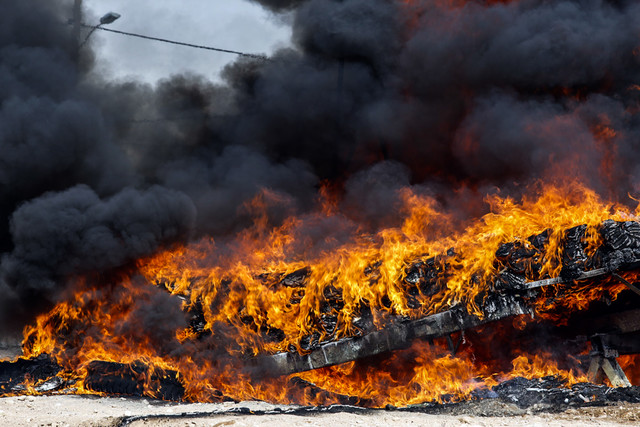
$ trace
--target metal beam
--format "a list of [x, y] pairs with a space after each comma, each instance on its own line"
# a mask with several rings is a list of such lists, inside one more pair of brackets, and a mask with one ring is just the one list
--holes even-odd
[[640, 295], [640, 289], [633, 284], [632, 284], [621, 276], [614, 272], [612, 275], [614, 277], [624, 284], [631, 290], [637, 294]]
[[[485, 316], [479, 317], [468, 314], [464, 308], [456, 307], [446, 311], [411, 321], [395, 323], [383, 329], [369, 333], [361, 337], [351, 337], [321, 345], [307, 354], [289, 353], [278, 353], [273, 355], [258, 357], [254, 361], [270, 375], [279, 376], [331, 366], [387, 352], [407, 348], [414, 339], [434, 339], [508, 317], [530, 313], [530, 308], [522, 301], [513, 296], [503, 294], [499, 295], [494, 294], [485, 305]], [[615, 275], [618, 280], [622, 278], [605, 267], [584, 272], [574, 279], [568, 280], [558, 277], [525, 283], [521, 290], [531, 290], [552, 285], [565, 284], [577, 281]], [[597, 369], [607, 368], [613, 374], [617, 371], [613, 362], [603, 361], [597, 365]], [[621, 267], [620, 270], [632, 270], [640, 267], [640, 261], [636, 260]]]
[[[574, 279], [567, 280], [560, 277], [551, 278], [535, 281], [528, 282], [523, 285], [523, 289], [530, 290], [551, 285], [564, 284], [582, 280], [598, 278], [611, 275], [620, 280], [631, 289], [640, 294], [640, 289], [631, 284], [620, 276], [617, 272], [612, 271], [607, 268], [599, 268], [584, 272]], [[617, 271], [628, 271], [640, 268], [640, 260], [635, 260], [621, 266]]]
[[431, 339], [441, 337], [515, 315], [528, 314], [529, 310], [525, 303], [512, 297], [504, 297], [499, 299], [495, 298], [486, 308], [486, 314], [482, 318], [467, 313], [464, 308], [459, 307], [412, 321], [396, 323], [377, 331], [372, 332], [361, 337], [346, 338], [321, 345], [307, 354], [289, 353], [280, 353], [255, 359], [255, 363], [259, 366], [261, 371], [273, 376], [286, 375], [344, 363], [366, 357], [374, 356], [385, 352], [407, 348], [414, 339]]
[[[529, 282], [525, 283], [523, 287], [524, 289], [529, 290], [552, 285], [562, 284], [568, 281], [560, 277], [555, 277], [557, 278], [552, 278]], [[596, 269], [584, 272], [579, 276], [574, 279], [570, 280], [570, 282], [601, 277], [606, 276], [612, 274], [609, 270], [605, 268]]]

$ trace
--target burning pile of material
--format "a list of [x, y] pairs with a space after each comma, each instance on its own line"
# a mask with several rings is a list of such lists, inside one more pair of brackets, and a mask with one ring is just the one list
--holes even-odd
[[[152, 88], [135, 82], [117, 83], [91, 73], [91, 50], [76, 57], [68, 27], [45, 24], [42, 36], [19, 31], [28, 22], [63, 21], [68, 1], [41, 1], [37, 10], [7, 1], [0, 25], [14, 30], [0, 35], [7, 96], [0, 112], [3, 134], [0, 146], [7, 155], [1, 183], [4, 244], [0, 272], [2, 318], [6, 334], [23, 327], [25, 360], [0, 365], [0, 392], [126, 393], [200, 401], [259, 399], [283, 403], [322, 404], [344, 402], [377, 407], [458, 400], [495, 394], [514, 395], [512, 384], [530, 387], [518, 378], [575, 388], [605, 372], [612, 383], [622, 379], [607, 372], [638, 364], [631, 343], [639, 328], [615, 325], [633, 314], [640, 247], [640, 227], [633, 197], [638, 187], [637, 138], [640, 134], [639, 6], [635, 2], [517, 1], [344, 0], [258, 1], [273, 10], [292, 14], [294, 48], [281, 50], [268, 61], [241, 59], [226, 68], [223, 85], [192, 76], [173, 76]], [[151, 117], [196, 117], [189, 121], [139, 122]], [[633, 382], [638, 372], [626, 369]]]
[[[320, 258], [289, 262], [296, 232], [287, 227], [241, 236], [222, 257], [211, 263], [216, 251], [212, 240], [163, 252], [109, 278], [83, 279], [73, 295], [25, 329], [24, 351], [29, 358], [48, 353], [60, 366], [58, 376], [82, 392], [143, 393], [157, 397], [207, 400], [260, 398], [299, 403], [316, 404], [347, 402], [373, 406], [395, 405], [468, 398], [514, 377], [537, 378], [555, 374], [571, 385], [587, 380], [586, 371], [590, 362], [587, 342], [566, 344], [580, 335], [590, 336], [610, 330], [580, 326], [576, 319], [586, 319], [595, 324], [605, 313], [629, 311], [638, 300], [631, 291], [640, 261], [640, 225], [634, 221], [603, 220], [611, 209], [599, 204], [592, 193], [577, 188], [574, 197], [588, 201], [563, 208], [553, 202], [566, 201], [571, 195], [549, 190], [545, 199], [518, 206], [504, 200], [494, 213], [450, 240], [418, 238], [425, 228], [411, 230], [410, 223], [418, 218], [428, 224], [427, 216], [412, 211], [402, 229], [385, 229], [379, 236], [365, 235], [359, 245], [349, 243], [335, 252], [321, 254]], [[581, 205], [584, 225], [544, 230], [523, 239], [511, 234], [535, 226], [546, 211], [560, 225], [563, 218], [573, 218]], [[155, 324], [139, 322], [150, 314], [144, 310], [160, 305]], [[622, 301], [608, 310], [600, 301], [615, 301], [624, 290]], [[454, 244], [445, 251], [430, 249], [446, 243]], [[632, 214], [618, 212], [620, 220]]]

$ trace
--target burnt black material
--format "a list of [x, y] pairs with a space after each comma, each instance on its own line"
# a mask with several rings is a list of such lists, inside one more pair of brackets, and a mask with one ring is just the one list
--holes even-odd
[[310, 267], [305, 267], [285, 276], [280, 283], [284, 286], [289, 287], [305, 287], [306, 285], [305, 281], [308, 276], [311, 272]]
[[278, 328], [262, 327], [261, 332], [263, 339], [267, 342], [279, 342], [283, 341], [286, 337], [284, 331]]
[[198, 301], [190, 307], [188, 311], [189, 317], [189, 326], [194, 333], [198, 334], [198, 338], [210, 332], [206, 330], [206, 324], [207, 324], [204, 312], [201, 301]]
[[602, 343], [605, 348], [613, 349], [620, 354], [640, 354], [640, 331], [639, 331], [620, 334], [608, 334], [600, 337]]
[[605, 266], [611, 271], [616, 271], [626, 264], [631, 263], [640, 258], [640, 223], [633, 221], [619, 222], [608, 220], [603, 222], [601, 232], [605, 243], [602, 249], [607, 253], [603, 256]]
[[[182, 399], [184, 395], [184, 387], [180, 382], [176, 371], [164, 371], [158, 370], [151, 372], [149, 367], [142, 363], [123, 364], [111, 362], [95, 361], [89, 364], [87, 368], [87, 375], [84, 386], [90, 391], [137, 396], [149, 395], [160, 399], [177, 401]], [[146, 377], [150, 377], [150, 390], [145, 390]]]
[[565, 381], [555, 377], [546, 377], [539, 379], [527, 379], [519, 377], [494, 386], [493, 390], [502, 401], [515, 404], [521, 408], [530, 408], [536, 406], [542, 409], [552, 409], [563, 410], [569, 407], [594, 406], [614, 402], [623, 402], [640, 403], [640, 387], [614, 388], [586, 383], [579, 383], [569, 387], [565, 387]]
[[[603, 267], [612, 272], [620, 270], [637, 268], [640, 257], [640, 223], [633, 221], [620, 222], [611, 220], [603, 221], [598, 231], [602, 239], [602, 244], [592, 256], [587, 256], [587, 225], [581, 225], [566, 230], [561, 245], [561, 260], [562, 264], [560, 276], [563, 281], [569, 282], [577, 278], [586, 271]], [[500, 246], [496, 253], [496, 265], [497, 273], [494, 282], [494, 288], [501, 290], [522, 290], [526, 282], [550, 278], [540, 274], [542, 265], [545, 261], [544, 256], [545, 248], [549, 240], [550, 230], [530, 237], [524, 241], [509, 242]]]
[[62, 368], [46, 354], [42, 354], [36, 358], [30, 359], [19, 359], [14, 362], [0, 362], [0, 396], [11, 393], [17, 390], [19, 386], [27, 380], [32, 383], [49, 379], [55, 376]]
[[445, 285], [445, 281], [449, 267], [448, 261], [454, 253], [452, 252], [445, 256], [438, 256], [415, 262], [406, 269], [404, 283], [409, 294], [413, 294], [413, 289], [418, 291], [416, 295], [420, 294], [429, 297], [438, 293]]
[[312, 333], [312, 334], [304, 336], [300, 341], [300, 345], [301, 349], [305, 351], [309, 351], [318, 348], [320, 343], [319, 341], [320, 337], [320, 334], [316, 332]]
[[640, 249], [640, 223], [633, 221], [618, 222], [611, 220], [605, 220], [602, 225], [601, 233], [608, 248], [615, 251], [627, 248], [636, 250]]
[[539, 265], [546, 249], [550, 232], [548, 229], [537, 235], [531, 236], [525, 240], [518, 240], [502, 244], [495, 253], [496, 260], [501, 267], [506, 269], [515, 274], [523, 274], [527, 273], [531, 275], [536, 273], [541, 269]]
[[586, 225], [581, 225], [567, 230], [565, 231], [564, 248], [562, 256], [562, 260], [563, 266], [560, 275], [564, 280], [571, 280], [575, 279], [586, 270], [586, 265], [589, 259], [585, 252], [585, 248], [584, 239], [587, 228]]
[[495, 289], [502, 289], [519, 290], [524, 289], [527, 280], [524, 275], [518, 275], [511, 272], [507, 270], [497, 273], [494, 285]]
[[299, 377], [292, 377], [289, 381], [289, 385], [296, 389], [310, 398], [317, 401], [319, 405], [323, 405], [327, 402], [337, 402], [341, 405], [351, 405], [367, 407], [372, 406], [373, 402], [369, 399], [365, 399], [354, 396], [350, 396], [327, 391], [314, 384]]

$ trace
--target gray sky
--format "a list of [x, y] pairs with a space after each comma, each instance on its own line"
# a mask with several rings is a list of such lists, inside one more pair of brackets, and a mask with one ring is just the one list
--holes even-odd
[[[97, 18], [110, 11], [120, 13], [122, 17], [107, 27], [114, 29], [184, 42], [252, 53], [271, 53], [275, 48], [289, 45], [290, 28], [282, 22], [284, 18], [275, 16], [246, 0], [84, 0], [84, 6]], [[192, 71], [215, 80], [223, 66], [237, 57], [233, 55], [139, 39], [97, 30], [92, 36], [92, 42], [98, 54], [98, 69], [115, 77], [135, 76], [139, 79], [152, 83], [173, 73]], [[86, 23], [92, 18], [85, 16]]]

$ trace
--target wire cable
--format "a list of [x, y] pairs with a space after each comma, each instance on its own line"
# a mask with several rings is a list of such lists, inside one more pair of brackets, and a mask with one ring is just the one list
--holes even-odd
[[233, 54], [240, 56], [267, 61], [271, 61], [271, 59], [264, 55], [247, 53], [243, 52], [219, 48], [176, 41], [162, 38], [154, 37], [111, 29], [100, 26], [93, 26], [85, 24], [80, 24], [85, 28], [91, 28], [92, 32], [96, 30], [100, 30], [113, 33], [134, 37], [177, 45], [201, 49]]
[[101, 25], [103, 24], [99, 24], [95, 26], [87, 26], [83, 25], [83, 26], [88, 27], [92, 28], [91, 29], [87, 35], [81, 43], [79, 44], [78, 49], [81, 49], [88, 41], [90, 37], [97, 29], [101, 28]]

